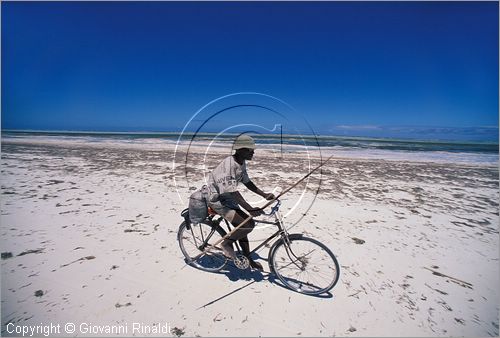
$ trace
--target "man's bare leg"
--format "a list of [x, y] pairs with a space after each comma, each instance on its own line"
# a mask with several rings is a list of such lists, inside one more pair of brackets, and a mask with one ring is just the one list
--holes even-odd
[[263, 266], [259, 263], [253, 260], [250, 256], [250, 248], [249, 241], [247, 235], [243, 238], [239, 239], [239, 243], [242, 249], [243, 253], [248, 259], [251, 267], [257, 269], [261, 271], [263, 271]]
[[[255, 223], [253, 220], [250, 220], [242, 227], [233, 232], [230, 237], [225, 240], [221, 243], [221, 246], [225, 255], [230, 258], [234, 260], [235, 254], [233, 244], [236, 240], [239, 240], [243, 253], [249, 260], [251, 267], [261, 270], [263, 270], [262, 265], [254, 261], [250, 257], [250, 252], [249, 243], [247, 235], [254, 229]], [[235, 212], [235, 213], [231, 222], [233, 226], [237, 227], [240, 224], [245, 220], [242, 216]]]

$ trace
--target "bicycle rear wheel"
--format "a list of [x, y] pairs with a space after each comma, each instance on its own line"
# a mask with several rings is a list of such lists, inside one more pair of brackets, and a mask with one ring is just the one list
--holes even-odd
[[[180, 248], [185, 258], [186, 263], [201, 270], [213, 272], [218, 271], [226, 264], [227, 259], [223, 254], [221, 250], [213, 248], [213, 245], [227, 233], [219, 226], [214, 226], [205, 223], [191, 224], [188, 230], [184, 221], [179, 227], [178, 238]], [[200, 257], [199, 257], [203, 252], [207, 252]], [[205, 250], [212, 247], [210, 251]]]
[[340, 270], [337, 260], [332, 252], [324, 245], [318, 241], [298, 234], [289, 235], [289, 240], [288, 244], [282, 239], [275, 243], [271, 249], [269, 259], [271, 269], [285, 286], [300, 293], [312, 295], [319, 295], [327, 292], [333, 288], [339, 280]]

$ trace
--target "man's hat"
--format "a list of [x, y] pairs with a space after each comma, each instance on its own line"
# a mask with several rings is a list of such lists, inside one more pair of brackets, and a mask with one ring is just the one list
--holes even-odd
[[256, 149], [256, 145], [254, 139], [248, 135], [244, 134], [240, 134], [236, 139], [233, 145], [233, 150], [241, 149], [243, 148]]

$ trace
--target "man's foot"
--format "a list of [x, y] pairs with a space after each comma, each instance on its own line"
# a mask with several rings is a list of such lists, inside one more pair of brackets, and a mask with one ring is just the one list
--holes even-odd
[[250, 258], [247, 259], [249, 259], [249, 263], [251, 268], [256, 269], [260, 271], [263, 271], [263, 266], [259, 263]]
[[233, 241], [228, 239], [227, 239], [221, 242], [221, 248], [225, 256], [230, 259], [233, 260], [236, 258], [236, 255], [234, 251], [233, 244], [232, 245]]

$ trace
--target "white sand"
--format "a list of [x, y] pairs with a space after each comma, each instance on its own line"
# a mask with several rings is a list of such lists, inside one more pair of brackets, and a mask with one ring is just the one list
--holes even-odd
[[[133, 323], [169, 325], [172, 334], [207, 336], [498, 336], [499, 294], [498, 167], [351, 159], [338, 159], [328, 164], [323, 173], [321, 188], [316, 200], [309, 188], [301, 201], [297, 203], [302, 186], [283, 199], [283, 209], [296, 208], [287, 219], [293, 226], [291, 232], [305, 232], [330, 247], [341, 264], [341, 278], [329, 297], [321, 298], [301, 295], [282, 287], [267, 273], [229, 269], [220, 273], [207, 273], [185, 265], [176, 239], [181, 210], [186, 207], [189, 186], [199, 187], [201, 178], [194, 172], [189, 183], [178, 177], [181, 200], [174, 186], [172, 170], [173, 146], [163, 149], [101, 145], [20, 143], [11, 140], [2, 144], [1, 252], [13, 255], [1, 261], [2, 335], [11, 335], [5, 330], [28, 325], [61, 324], [61, 335], [67, 336], [63, 325], [74, 322], [77, 336], [94, 336], [85, 330], [91, 323], [96, 331], [106, 325], [121, 325], [129, 330], [119, 335], [156, 335], [132, 331]], [[298, 160], [280, 163], [270, 157], [257, 157], [249, 165], [250, 176], [265, 190], [286, 186], [306, 172]], [[261, 229], [250, 233], [251, 240], [262, 239], [271, 229]], [[210, 169], [221, 157], [214, 154], [206, 165]], [[432, 270], [467, 282], [458, 284], [454, 279], [433, 274]], [[316, 174], [310, 181], [311, 189], [319, 182]], [[250, 192], [244, 192], [250, 201], [256, 201]], [[356, 244], [353, 238], [363, 239], [365, 244]], [[267, 251], [261, 250], [260, 255], [267, 259]]]

